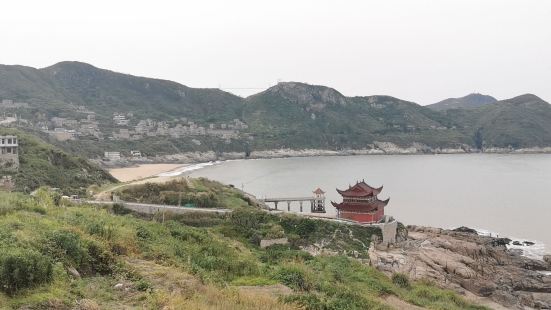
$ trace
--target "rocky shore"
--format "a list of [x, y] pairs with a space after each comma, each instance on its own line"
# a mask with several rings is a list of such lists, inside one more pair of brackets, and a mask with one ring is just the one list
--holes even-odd
[[446, 230], [428, 227], [408, 226], [408, 235], [389, 247], [373, 246], [369, 250], [370, 263], [380, 270], [388, 274], [399, 273], [407, 274], [411, 279], [429, 279], [444, 287], [455, 290], [465, 295], [473, 294], [488, 299], [505, 308], [523, 309], [527, 307], [539, 309], [551, 309], [551, 256], [545, 256], [543, 260], [536, 260], [524, 257], [519, 251], [508, 250], [506, 246], [510, 241], [509, 239], [480, 236], [473, 230], [466, 229], [454, 230]]
[[212, 161], [232, 160], [243, 159], [263, 159], [297, 157], [330, 156], [375, 155], [405, 155], [428, 154], [460, 154], [481, 153], [504, 154], [537, 154], [542, 153], [551, 154], [551, 147], [540, 147], [515, 149], [511, 148], [487, 148], [480, 150], [467, 145], [462, 145], [452, 148], [435, 148], [419, 143], [414, 142], [408, 147], [402, 147], [390, 142], [376, 142], [363, 149], [328, 150], [324, 149], [277, 149], [257, 151], [253, 151], [248, 155], [242, 152], [230, 152], [218, 153], [213, 151], [201, 152], [188, 152], [166, 155], [162, 155], [133, 159], [123, 159], [119, 161], [95, 161], [100, 165], [106, 167], [127, 167], [139, 164], [156, 163], [172, 163], [185, 164], [202, 163]]

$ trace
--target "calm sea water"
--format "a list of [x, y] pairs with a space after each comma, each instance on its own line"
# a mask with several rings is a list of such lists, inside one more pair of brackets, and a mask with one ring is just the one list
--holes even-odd
[[[490, 231], [506, 236], [529, 240], [537, 240], [551, 246], [551, 155], [504, 155], [471, 154], [463, 155], [353, 156], [297, 158], [227, 161], [186, 173], [196, 177], [203, 176], [242, 188], [260, 198], [277, 196], [308, 196], [315, 188], [320, 187], [327, 192], [328, 201], [341, 201], [335, 188], [344, 189], [362, 179], [372, 186], [385, 186], [379, 198], [392, 198], [385, 211], [404, 223], [449, 228], [464, 226]], [[297, 212], [299, 207], [297, 202], [291, 209]], [[328, 207], [328, 213], [336, 213], [332, 207]], [[286, 205], [281, 205], [280, 209], [286, 209]]]

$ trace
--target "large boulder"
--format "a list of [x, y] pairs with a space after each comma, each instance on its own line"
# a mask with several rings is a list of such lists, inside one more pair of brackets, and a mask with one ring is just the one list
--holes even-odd
[[477, 235], [478, 234], [476, 230], [465, 226], [463, 226], [453, 229], [453, 231], [458, 232], [466, 233], [470, 234], [474, 234]]
[[467, 280], [462, 280], [460, 284], [464, 288], [473, 293], [480, 296], [487, 297], [491, 295], [495, 292], [497, 287], [496, 284], [492, 283], [492, 282], [480, 279], [465, 279]]

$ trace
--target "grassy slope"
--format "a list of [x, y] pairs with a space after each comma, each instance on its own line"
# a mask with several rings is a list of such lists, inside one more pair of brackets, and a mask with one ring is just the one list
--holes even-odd
[[47, 186], [59, 188], [66, 194], [84, 193], [87, 187], [94, 184], [100, 185], [109, 182], [117, 182], [114, 178], [105, 171], [82, 158], [70, 155], [42, 141], [36, 137], [18, 130], [4, 128], [0, 128], [0, 135], [9, 134], [17, 135], [19, 140], [19, 150], [20, 168], [17, 173], [5, 172], [0, 171], [1, 174], [9, 174], [15, 177], [17, 190], [29, 192], [36, 189], [41, 186]]
[[[370, 232], [357, 230], [345, 233], [346, 226], [288, 216], [284, 217], [273, 216], [259, 211], [243, 210], [226, 217], [211, 215], [193, 215], [163, 219], [137, 217], [129, 214], [121, 215], [121, 211], [89, 206], [55, 206], [47, 192], [40, 191], [36, 198], [15, 194], [0, 193], [0, 283], [6, 283], [6, 268], [20, 261], [12, 258], [33, 255], [52, 263], [50, 279], [27, 288], [21, 287], [11, 295], [0, 293], [0, 305], [7, 309], [24, 306], [37, 309], [69, 309], [78, 305], [85, 309], [129, 307], [155, 309], [166, 307], [170, 309], [289, 309], [301, 307], [308, 309], [342, 309], [389, 308], [384, 303], [383, 296], [393, 295], [411, 303], [434, 309], [476, 309], [454, 293], [439, 289], [428, 283], [396, 284], [381, 273], [357, 260], [342, 255], [313, 257], [298, 248], [339, 231], [343, 233], [334, 235], [332, 249], [342, 253], [366, 253]], [[291, 240], [290, 246], [279, 246], [261, 250], [256, 244], [256, 234], [274, 237], [282, 233]], [[292, 289], [286, 297], [279, 298], [272, 295], [274, 285], [279, 282]], [[66, 271], [70, 265], [80, 272], [81, 278], [70, 277]], [[344, 236], [354, 236], [367, 241], [365, 245]], [[118, 283], [124, 285], [120, 290], [113, 287]], [[254, 287], [265, 286], [263, 291]]]

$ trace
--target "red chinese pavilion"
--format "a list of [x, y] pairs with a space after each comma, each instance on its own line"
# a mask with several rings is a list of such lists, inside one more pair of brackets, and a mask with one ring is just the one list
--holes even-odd
[[337, 217], [339, 218], [351, 220], [363, 223], [370, 223], [379, 222], [384, 216], [384, 209], [390, 199], [387, 199], [383, 201], [378, 199], [377, 195], [382, 191], [383, 187], [378, 188], [374, 188], [367, 184], [362, 179], [362, 182], [358, 182], [353, 186], [349, 186], [348, 190], [341, 190], [337, 189], [337, 191], [343, 198], [343, 202], [339, 203], [331, 202], [333, 206], [337, 209]]

